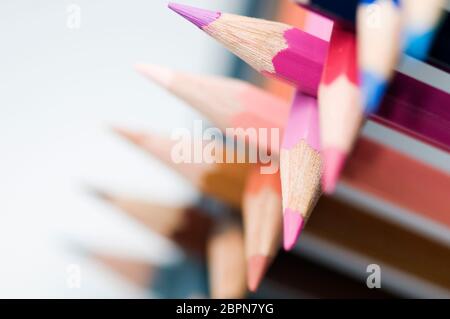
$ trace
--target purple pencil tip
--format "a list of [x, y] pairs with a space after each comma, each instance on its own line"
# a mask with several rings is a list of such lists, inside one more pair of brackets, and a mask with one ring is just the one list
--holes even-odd
[[203, 9], [196, 8], [191, 6], [183, 5], [175, 3], [169, 3], [168, 7], [194, 24], [201, 29], [207, 26], [219, 18], [221, 14], [220, 12], [216, 12]]

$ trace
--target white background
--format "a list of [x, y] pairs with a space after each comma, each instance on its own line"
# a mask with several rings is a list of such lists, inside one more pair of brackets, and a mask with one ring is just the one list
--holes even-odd
[[[0, 262], [0, 297], [141, 297], [146, 296], [117, 276], [78, 254], [69, 244], [72, 242], [159, 262], [162, 256], [168, 258], [173, 247], [155, 234], [151, 234], [110, 207], [87, 194], [83, 188], [85, 183], [138, 196], [168, 201], [188, 199], [193, 193], [186, 183], [160, 164], [114, 135], [109, 129], [110, 124], [168, 132], [173, 127], [191, 127], [193, 117], [200, 117], [182, 103], [142, 77], [133, 70], [133, 64], [143, 62], [156, 63], [198, 72], [223, 73], [229, 66], [230, 58], [221, 47], [197, 29], [168, 9], [166, 1], [154, 0], [112, 1], [108, 0], [50, 1], [5, 0], [0, 2]], [[246, 1], [240, 0], [200, 1], [181, 1], [202, 7], [239, 13]], [[80, 265], [82, 272], [81, 289], [67, 288], [67, 268], [71, 263]], [[73, 3], [81, 7], [81, 24], [79, 29], [67, 28], [68, 6]]]

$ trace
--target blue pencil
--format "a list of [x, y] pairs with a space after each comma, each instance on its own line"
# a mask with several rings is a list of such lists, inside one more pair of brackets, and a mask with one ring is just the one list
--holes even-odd
[[370, 114], [377, 111], [393, 73], [401, 51], [401, 16], [399, 0], [361, 0], [357, 10], [357, 25], [358, 53], [361, 87], [364, 108], [365, 114]]
[[420, 60], [424, 60], [427, 56], [430, 48], [433, 42], [440, 19], [444, 11], [445, 0], [402, 0], [402, 9], [404, 25], [403, 37], [404, 49], [405, 53]]

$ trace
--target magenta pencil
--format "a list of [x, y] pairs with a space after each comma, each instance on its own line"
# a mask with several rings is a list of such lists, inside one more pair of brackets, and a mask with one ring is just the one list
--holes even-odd
[[282, 197], [284, 220], [284, 248], [288, 250], [292, 249], [300, 233], [312, 211], [321, 193], [321, 188], [320, 184], [322, 163], [320, 152], [319, 123], [318, 106], [316, 98], [302, 94], [301, 92], [297, 91], [291, 107], [291, 111], [280, 153], [280, 166], [282, 193]]
[[321, 77], [323, 65], [326, 58], [333, 25], [332, 21], [314, 13], [306, 11], [306, 15], [302, 30], [282, 23], [212, 11], [171, 3], [169, 7], [224, 45], [231, 51], [261, 73], [273, 77], [286, 81], [294, 85], [302, 92], [316, 96]]

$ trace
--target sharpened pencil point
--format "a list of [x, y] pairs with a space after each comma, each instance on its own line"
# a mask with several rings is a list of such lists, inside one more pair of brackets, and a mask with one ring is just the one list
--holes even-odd
[[387, 87], [387, 81], [379, 76], [370, 72], [362, 72], [361, 77], [361, 82], [362, 84], [361, 89], [363, 94], [364, 102], [364, 113], [369, 114], [375, 113], [378, 109], [380, 105]]
[[427, 57], [429, 49], [432, 44], [435, 32], [431, 31], [423, 33], [419, 33], [412, 31], [406, 31], [406, 38], [405, 53], [419, 60], [423, 60]]
[[114, 132], [128, 140], [135, 144], [141, 144], [143, 136], [139, 133], [138, 132], [134, 132], [130, 130], [114, 126], [113, 125], [112, 129]]
[[101, 190], [100, 189], [90, 185], [84, 185], [83, 187], [86, 192], [91, 195], [99, 198], [106, 201], [111, 200], [112, 197], [108, 192]]
[[287, 251], [291, 250], [295, 245], [296, 241], [300, 234], [303, 226], [304, 220], [300, 213], [292, 210], [288, 208], [284, 212], [284, 249]]
[[191, 6], [183, 5], [175, 3], [169, 3], [168, 7], [201, 29], [207, 26], [211, 23], [218, 19], [221, 15], [221, 13], [193, 7]]
[[340, 150], [333, 148], [329, 148], [322, 151], [324, 162], [324, 169], [322, 177], [322, 188], [325, 194], [332, 194], [335, 189], [346, 160], [346, 154]]
[[136, 70], [147, 78], [159, 85], [167, 89], [171, 84], [174, 74], [174, 73], [171, 69], [157, 65], [139, 64], [135, 66]]
[[247, 269], [248, 282], [247, 284], [250, 291], [255, 292], [258, 288], [265, 274], [270, 262], [270, 258], [267, 256], [260, 255], [256, 255], [249, 258], [248, 263], [248, 271]]

